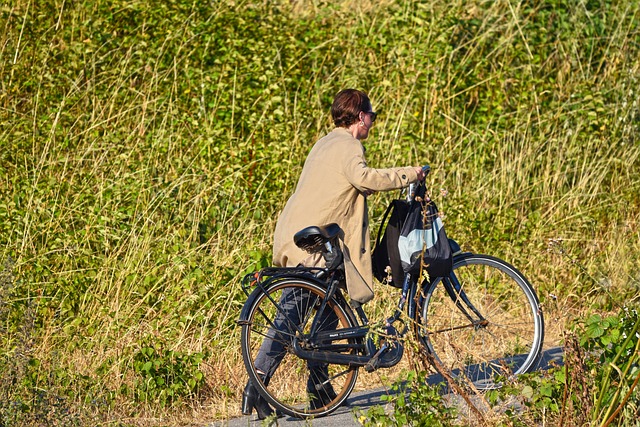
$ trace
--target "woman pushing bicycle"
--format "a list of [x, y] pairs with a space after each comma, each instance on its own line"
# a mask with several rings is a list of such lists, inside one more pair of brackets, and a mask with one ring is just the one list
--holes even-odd
[[[351, 300], [361, 304], [370, 301], [374, 297], [371, 259], [370, 236], [366, 197], [375, 192], [400, 189], [425, 178], [425, 172], [418, 166], [375, 169], [367, 166], [365, 151], [361, 141], [367, 138], [377, 116], [366, 93], [353, 89], [344, 89], [335, 96], [331, 109], [331, 114], [336, 127], [315, 143], [307, 157], [294, 193], [289, 199], [278, 219], [274, 236], [273, 259], [274, 266], [287, 267], [303, 266], [308, 267], [322, 266], [325, 262], [320, 253], [311, 255], [295, 245], [293, 238], [295, 233], [308, 226], [337, 223], [344, 233], [339, 236], [344, 259], [345, 286]], [[283, 345], [266, 336], [255, 360], [255, 366], [266, 385], [284, 356]], [[316, 386], [322, 383], [326, 368], [321, 362], [308, 361], [309, 377], [307, 387], [311, 400], [311, 405], [322, 405], [335, 394], [333, 390]], [[243, 393], [242, 411], [246, 416], [256, 409], [260, 420], [273, 414], [273, 410], [249, 380]], [[337, 319], [327, 319], [327, 324], [336, 326]], [[301, 302], [293, 300], [282, 304], [292, 306]]]

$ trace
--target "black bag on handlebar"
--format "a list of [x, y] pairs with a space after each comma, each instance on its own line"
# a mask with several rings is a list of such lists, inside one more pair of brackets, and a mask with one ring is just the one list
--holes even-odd
[[372, 268], [374, 277], [381, 282], [398, 288], [402, 288], [404, 277], [404, 272], [402, 267], [398, 245], [401, 230], [405, 219], [409, 210], [409, 202], [399, 199], [391, 201], [383, 217], [382, 222], [378, 231], [374, 248], [372, 254]]
[[420, 269], [421, 258], [424, 262], [424, 266], [431, 279], [438, 277], [447, 277], [452, 269], [453, 252], [435, 203], [427, 196], [425, 183], [420, 183], [416, 189], [416, 193], [413, 201], [411, 201], [398, 238], [399, 253], [403, 271], [405, 273], [417, 274]]

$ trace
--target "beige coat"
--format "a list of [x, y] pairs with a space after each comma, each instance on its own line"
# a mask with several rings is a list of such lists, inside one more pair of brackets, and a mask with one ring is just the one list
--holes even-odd
[[306, 160], [295, 191], [288, 201], [277, 222], [274, 238], [274, 264], [278, 266], [295, 266], [301, 263], [307, 266], [324, 266], [321, 256], [313, 257], [293, 244], [293, 234], [310, 225], [324, 225], [334, 222], [340, 225], [344, 233], [345, 270], [348, 293], [351, 298], [363, 304], [373, 298], [373, 283], [367, 202], [364, 192], [368, 190], [383, 191], [402, 188], [417, 180], [417, 173], [414, 167], [379, 169], [367, 168], [362, 143], [353, 137], [346, 128], [337, 128], [315, 143]]

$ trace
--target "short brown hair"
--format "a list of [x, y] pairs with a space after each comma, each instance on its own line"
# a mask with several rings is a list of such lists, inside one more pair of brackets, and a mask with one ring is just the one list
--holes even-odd
[[340, 127], [348, 127], [357, 121], [360, 111], [371, 111], [371, 103], [367, 94], [362, 91], [354, 89], [344, 89], [335, 96], [331, 109], [332, 116], [335, 126]]

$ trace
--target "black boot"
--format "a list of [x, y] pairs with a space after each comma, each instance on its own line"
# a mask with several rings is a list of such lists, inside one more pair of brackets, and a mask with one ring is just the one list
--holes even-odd
[[[258, 418], [262, 420], [274, 414], [273, 409], [269, 406], [268, 402], [261, 396], [256, 388], [250, 380], [249, 380], [243, 392], [242, 399], [242, 413], [245, 415], [250, 415], [255, 408]], [[266, 385], [269, 381], [263, 381]]]
[[310, 409], [315, 410], [319, 409], [331, 403], [335, 399], [338, 397], [330, 382], [328, 382], [328, 374], [327, 367], [318, 367], [310, 369], [310, 373], [307, 384], [307, 390], [310, 399], [309, 406], [310, 404]]

